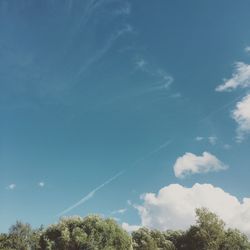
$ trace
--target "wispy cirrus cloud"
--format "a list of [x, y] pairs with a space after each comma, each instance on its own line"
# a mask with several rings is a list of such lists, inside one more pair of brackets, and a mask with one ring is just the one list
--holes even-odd
[[[6, 29], [3, 29], [1, 24], [0, 34], [1, 38], [0, 45], [1, 52], [0, 63], [0, 82], [1, 80], [0, 92], [6, 94], [0, 94], [0, 101], [7, 108], [12, 107], [16, 108], [25, 107], [33, 108], [45, 103], [59, 103], [66, 104], [70, 100], [64, 97], [78, 84], [82, 82], [81, 76], [96, 63], [103, 58], [116, 42], [125, 35], [135, 32], [129, 21], [129, 17], [131, 9], [131, 5], [128, 1], [104, 0], [91, 0], [81, 1], [63, 0], [59, 5], [57, 1], [46, 1], [45, 7], [32, 20], [23, 18], [22, 14], [12, 11], [16, 8], [21, 8], [25, 13], [31, 11], [35, 7], [37, 3], [32, 1], [27, 4], [20, 4], [14, 7], [15, 3], [8, 3], [10, 7], [6, 9]], [[27, 30], [31, 29], [30, 24], [39, 27], [42, 25], [48, 26], [48, 35], [43, 37], [48, 45], [47, 49], [38, 43], [35, 47], [24, 31], [23, 35], [24, 39], [20, 46], [15, 43], [17, 37], [16, 32], [8, 32], [11, 28], [13, 17], [21, 21], [15, 24], [17, 29], [21, 29], [27, 20]], [[58, 27], [58, 22], [64, 27], [63, 36]], [[37, 37], [39, 28], [33, 31], [33, 35]], [[44, 44], [42, 36], [40, 43]], [[107, 27], [103, 33], [103, 26]], [[114, 12], [121, 13], [115, 16]], [[13, 96], [17, 96], [14, 101], [13, 103]], [[57, 44], [54, 49], [52, 44]]]
[[127, 16], [131, 14], [131, 4], [125, 1], [124, 0], [124, 5], [120, 7], [116, 10], [114, 12], [115, 15], [123, 15]]
[[82, 10], [80, 18], [77, 23], [73, 29], [73, 35], [72, 33], [73, 38], [80, 32], [85, 29], [86, 25], [89, 24], [90, 20], [94, 19], [97, 16], [98, 10], [104, 7], [113, 1], [109, 0], [98, 0], [100, 1], [92, 0], [88, 0], [80, 2], [74, 3], [74, 1], [70, 0], [69, 1], [69, 2], [66, 6], [68, 9], [68, 13], [71, 14], [72, 10], [75, 9], [80, 9]]
[[174, 78], [164, 70], [163, 69], [158, 67], [156, 68], [151, 65], [145, 58], [141, 57], [137, 57], [135, 61], [135, 69], [146, 73], [147, 74], [151, 77], [153, 82], [152, 85], [151, 90], [158, 90], [165, 89], [169, 89], [170, 85], [174, 82]]
[[133, 31], [133, 27], [129, 24], [126, 24], [125, 26], [112, 34], [109, 38], [104, 44], [102, 48], [98, 50], [85, 62], [83, 64], [80, 68], [76, 76], [78, 77], [82, 75], [89, 67], [98, 61], [110, 50], [113, 45], [119, 38], [125, 34], [134, 32]]

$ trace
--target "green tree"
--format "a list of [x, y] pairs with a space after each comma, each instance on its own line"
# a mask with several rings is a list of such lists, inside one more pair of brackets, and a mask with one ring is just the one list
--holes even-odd
[[132, 233], [133, 245], [133, 249], [136, 250], [174, 250], [176, 249], [173, 243], [168, 239], [166, 234], [165, 233], [158, 230], [150, 230], [146, 228], [140, 228], [140, 229]]
[[155, 243], [156, 243], [157, 249], [162, 250], [174, 250], [176, 249], [173, 243], [168, 239], [168, 235], [165, 233], [158, 230], [151, 230], [150, 234]]
[[19, 221], [17, 221], [14, 225], [10, 227], [8, 236], [9, 238], [10, 248], [21, 250], [32, 250], [36, 248], [37, 239], [34, 236], [35, 234], [30, 225], [28, 224], [23, 223]]
[[185, 242], [184, 243], [185, 237], [185, 233], [187, 232], [180, 230], [168, 230], [164, 232], [166, 239], [170, 241], [175, 247], [175, 249], [183, 249], [183, 246]]
[[186, 233], [182, 239], [181, 249], [205, 250], [219, 250], [221, 245], [225, 238], [225, 231], [224, 229], [225, 223], [217, 217], [217, 215], [211, 212], [205, 208], [196, 209], [196, 215], [197, 219], [196, 221], [196, 225], [190, 227], [190, 228]]
[[133, 249], [136, 250], [157, 250], [157, 245], [153, 238], [152, 237], [150, 233], [150, 230], [146, 228], [141, 228], [136, 231], [132, 233], [133, 245]]
[[14, 250], [14, 249], [10, 247], [12, 246], [10, 238], [8, 234], [0, 234], [0, 249], [3, 250]]
[[18, 222], [9, 229], [9, 233], [0, 234], [0, 250], [133, 250], [225, 250], [250, 250], [250, 244], [247, 237], [238, 230], [234, 229], [225, 229], [225, 223], [220, 219], [215, 214], [204, 208], [196, 209], [196, 224], [191, 226], [187, 231], [177, 231], [169, 230], [164, 232], [157, 230], [150, 230], [146, 228], [141, 228], [130, 235], [126, 232], [112, 219], [104, 219], [98, 216], [88, 216], [84, 218], [78, 217], [74, 217], [61, 219], [58, 223], [50, 226], [45, 229], [41, 228], [33, 230], [29, 224]]
[[228, 229], [225, 233], [225, 238], [220, 248], [220, 250], [249, 250], [250, 248], [250, 244], [247, 237], [238, 230], [236, 229]]
[[131, 249], [132, 245], [131, 238], [114, 220], [110, 219], [104, 219], [98, 216], [87, 216], [89, 217], [82, 218], [78, 217], [61, 219], [59, 223], [51, 226], [46, 229], [41, 236], [40, 241], [40, 249], [43, 250], [97, 250], [101, 249], [106, 250], [113, 250], [118, 249], [123, 250], [127, 250]]
[[17, 249], [20, 250], [34, 250], [38, 249], [38, 245], [41, 232], [41, 229], [35, 230], [33, 230], [29, 224], [26, 224], [19, 221], [18, 220], [15, 224], [10, 227], [9, 232], [8, 234], [1, 234], [0, 237], [0, 249], [3, 250]]

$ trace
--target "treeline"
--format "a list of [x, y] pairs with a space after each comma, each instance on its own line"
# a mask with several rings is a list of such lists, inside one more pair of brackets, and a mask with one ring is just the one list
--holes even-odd
[[239, 231], [235, 229], [226, 229], [224, 222], [213, 213], [204, 208], [196, 209], [196, 224], [191, 226], [188, 230], [184, 231], [180, 230], [176, 231], [170, 230], [165, 231], [151, 230], [146, 228], [142, 228], [130, 234], [125, 231], [112, 219], [104, 219], [98, 216], [88, 216], [84, 218], [78, 217], [63, 218], [57, 224], [51, 225], [46, 228], [32, 229], [30, 225], [18, 222], [9, 229], [9, 233], [5, 234], [0, 234], [0, 249], [3, 250], [93, 250], [180, 250], [241, 250], [250, 249], [250, 244], [247, 237]]

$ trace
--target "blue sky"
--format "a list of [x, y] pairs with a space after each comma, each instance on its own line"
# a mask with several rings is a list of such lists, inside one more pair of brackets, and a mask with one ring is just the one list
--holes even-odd
[[[96, 213], [114, 217], [128, 230], [141, 225], [163, 229], [169, 228], [172, 224], [162, 220], [162, 210], [168, 211], [175, 226], [186, 227], [192, 222], [187, 217], [194, 218], [193, 209], [185, 215], [171, 211], [189, 207], [206, 206], [221, 215], [228, 225], [238, 227], [250, 235], [250, 230], [243, 221], [250, 218], [250, 202], [243, 197], [249, 197], [250, 99], [249, 93], [250, 81], [250, 1], [166, 1], [92, 0], [80, 1], [76, 0], [14, 1], [0, 0], [0, 7], [0, 181], [1, 206], [0, 211], [0, 231], [6, 231], [17, 219], [29, 222], [35, 226], [57, 222], [59, 215], [84, 215]], [[212, 205], [225, 198], [226, 207], [232, 207], [233, 211], [226, 211]], [[179, 200], [186, 198], [186, 204], [180, 204], [171, 197], [170, 193]], [[244, 218], [237, 224], [235, 218]]]

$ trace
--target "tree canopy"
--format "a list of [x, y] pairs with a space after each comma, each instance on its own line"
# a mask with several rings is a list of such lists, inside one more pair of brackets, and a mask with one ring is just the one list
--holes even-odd
[[135, 231], [130, 234], [124, 230], [112, 219], [105, 219], [95, 215], [88, 216], [84, 218], [80, 217], [71, 217], [61, 219], [58, 223], [51, 225], [46, 228], [32, 229], [30, 225], [17, 221], [15, 225], [11, 226], [8, 233], [4, 233], [0, 234], [0, 250], [134, 250], [227, 250], [250, 250], [250, 244], [247, 237], [238, 230], [225, 227], [225, 223], [215, 214], [204, 208], [200, 208], [196, 210], [196, 221], [195, 225], [191, 225], [190, 228], [184, 231], [180, 230], [175, 230], [160, 231], [143, 227]]

